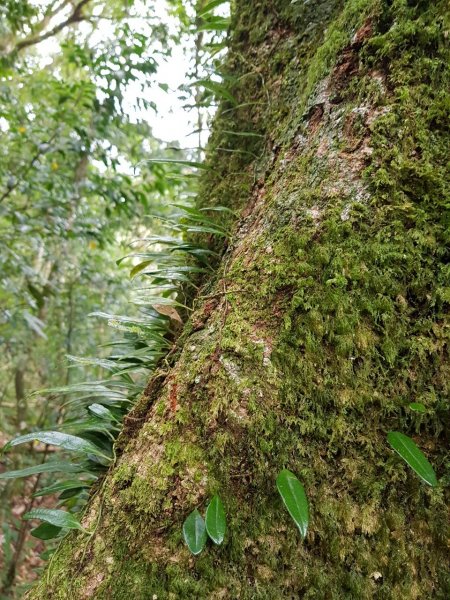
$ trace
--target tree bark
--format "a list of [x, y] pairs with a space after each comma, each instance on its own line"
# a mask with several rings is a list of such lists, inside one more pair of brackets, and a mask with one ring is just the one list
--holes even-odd
[[[62, 598], [237, 599], [396, 599], [449, 598], [449, 586], [445, 566], [446, 517], [444, 490], [446, 398], [449, 390], [448, 329], [448, 214], [445, 205], [447, 141], [445, 103], [448, 50], [444, 2], [373, 0], [294, 2], [287, 0], [238, 0], [234, 9], [233, 40], [226, 66], [237, 106], [224, 102], [216, 119], [199, 201], [202, 205], [225, 204], [241, 213], [216, 274], [193, 302], [194, 311], [178, 342], [170, 368], [157, 372], [127, 420], [118, 442], [118, 459], [89, 505], [83, 523], [94, 535], [71, 534], [62, 542], [46, 574], [28, 597], [38, 600]], [[197, 558], [191, 555], [182, 540], [182, 522], [195, 507], [203, 510], [214, 493], [218, 493], [226, 506], [228, 530], [223, 547], [208, 546]], [[277, 495], [275, 476], [286, 466], [302, 480], [310, 503], [311, 523], [303, 542]], [[440, 481], [438, 488], [428, 488], [386, 443], [386, 432], [396, 429], [412, 437], [433, 464]], [[415, 413], [407, 407], [413, 401], [426, 405], [426, 414]]]

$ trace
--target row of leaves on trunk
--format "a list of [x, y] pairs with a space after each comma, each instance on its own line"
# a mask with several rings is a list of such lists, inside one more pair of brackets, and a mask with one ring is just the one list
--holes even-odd
[[[183, 525], [183, 537], [190, 551], [194, 555], [200, 554], [204, 548], [208, 537], [217, 545], [223, 544], [226, 531], [226, 513], [220, 497], [216, 494], [206, 508], [205, 520], [201, 515], [197, 508], [192, 511], [186, 519]], [[276, 486], [286, 508], [299, 530], [301, 537], [305, 539], [309, 523], [309, 507], [307, 497], [303, 486], [294, 474], [287, 469], [283, 469], [279, 474], [276, 481]]]
[[[219, 496], [215, 495], [207, 507], [204, 520], [197, 508], [192, 511], [186, 519], [183, 526], [183, 533], [184, 539], [192, 555], [197, 555], [204, 549], [208, 536], [217, 546], [223, 543], [226, 530], [226, 515], [224, 507]], [[276, 486], [283, 502], [288, 512], [298, 529], [302, 539], [305, 539], [309, 524], [309, 506], [307, 496], [303, 485], [289, 469], [283, 469], [279, 474], [276, 480]], [[433, 487], [437, 485], [437, 478], [431, 465], [413, 441], [407, 436], [399, 432], [389, 432], [387, 438], [392, 447], [419, 476], [424, 482]]]

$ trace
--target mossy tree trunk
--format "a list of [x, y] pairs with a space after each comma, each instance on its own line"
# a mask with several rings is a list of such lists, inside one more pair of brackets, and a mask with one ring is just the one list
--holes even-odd
[[[38, 600], [62, 598], [149, 599], [404, 599], [449, 598], [445, 559], [444, 430], [450, 371], [448, 358], [449, 238], [445, 170], [448, 155], [446, 106], [448, 50], [444, 2], [393, 0], [324, 0], [306, 3], [287, 0], [239, 0], [234, 8], [233, 39], [227, 65], [238, 107], [224, 103], [216, 119], [200, 203], [226, 204], [241, 213], [215, 276], [193, 301], [194, 311], [177, 343], [170, 367], [161, 367], [126, 422], [118, 444], [118, 458], [85, 515], [84, 526], [97, 529], [90, 538], [75, 533], [64, 540], [49, 569], [29, 597]], [[195, 559], [182, 542], [182, 522], [195, 507], [203, 508], [214, 493], [219, 493], [227, 510], [228, 532], [223, 547], [209, 546]], [[285, 466], [302, 480], [310, 502], [311, 522], [304, 542], [284, 509], [275, 487], [276, 475]], [[438, 488], [428, 488], [388, 446], [385, 433], [396, 429], [414, 438], [434, 466], [440, 480]], [[413, 413], [407, 406], [414, 401], [426, 405], [426, 414]]]

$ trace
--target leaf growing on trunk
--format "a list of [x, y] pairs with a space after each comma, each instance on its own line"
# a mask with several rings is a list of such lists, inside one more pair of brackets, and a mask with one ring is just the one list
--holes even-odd
[[391, 446], [400, 456], [416, 473], [424, 482], [433, 487], [437, 485], [437, 479], [433, 468], [427, 459], [411, 438], [399, 432], [389, 432], [387, 436], [388, 441]]
[[38, 431], [32, 433], [16, 437], [5, 445], [3, 450], [5, 451], [14, 446], [29, 442], [38, 441], [47, 444], [61, 447], [68, 450], [99, 456], [105, 458], [109, 458], [94, 444], [80, 437], [55, 431]]
[[44, 522], [35, 528], [30, 532], [32, 536], [38, 538], [42, 540], [47, 540], [52, 539], [58, 536], [61, 531], [61, 527], [56, 526], [49, 523]]
[[218, 495], [215, 495], [207, 507], [205, 521], [207, 533], [215, 544], [222, 544], [226, 530], [226, 517], [223, 504]]
[[196, 508], [186, 519], [183, 525], [183, 536], [188, 547], [192, 554], [197, 555], [203, 550], [207, 537], [205, 524], [204, 520]]
[[88, 488], [93, 482], [97, 478], [93, 477], [90, 481], [72, 480], [67, 480], [58, 482], [49, 486], [43, 488], [36, 492], [32, 494], [32, 497], [37, 497], [54, 494], [54, 493], [71, 489]]
[[81, 530], [85, 531], [80, 523], [75, 516], [65, 511], [61, 510], [52, 509], [36, 508], [23, 515], [23, 519], [27, 520], [36, 519], [40, 519], [56, 527]]
[[422, 403], [418, 403], [414, 402], [409, 404], [409, 408], [415, 412], [424, 413], [426, 412], [426, 408]]
[[284, 503], [290, 515], [299, 529], [302, 538], [305, 538], [309, 522], [309, 509], [306, 494], [303, 486], [294, 474], [287, 469], [283, 469], [278, 476], [276, 482], [277, 488]]
[[0, 480], [5, 479], [11, 479], [30, 476], [35, 474], [44, 473], [64, 472], [65, 473], [77, 473], [82, 471], [83, 469], [81, 465], [60, 461], [52, 461], [54, 462], [43, 463], [22, 469], [18, 470], [8, 471], [0, 474]]

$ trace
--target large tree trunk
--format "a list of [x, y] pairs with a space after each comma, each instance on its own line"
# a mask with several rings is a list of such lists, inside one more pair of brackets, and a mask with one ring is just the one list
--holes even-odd
[[[118, 459], [87, 511], [83, 524], [96, 530], [92, 538], [73, 533], [61, 545], [47, 572], [29, 597], [39, 600], [60, 598], [239, 599], [417, 599], [450, 597], [445, 571], [444, 420], [449, 383], [448, 338], [448, 222], [445, 217], [446, 116], [446, 2], [394, 0], [303, 1], [277, 0], [239, 0], [234, 8], [233, 41], [227, 63], [238, 108], [224, 104], [216, 120], [200, 202], [226, 204], [242, 212], [215, 277], [194, 301], [194, 311], [180, 338], [170, 369], [158, 371], [128, 419], [118, 444]], [[203, 508], [213, 493], [219, 493], [227, 510], [228, 532], [223, 547], [210, 546], [194, 559], [182, 541], [182, 522], [195, 507]], [[275, 478], [284, 466], [295, 472], [303, 482], [310, 502], [311, 523], [303, 542], [276, 492]], [[428, 488], [386, 444], [386, 431], [399, 430], [413, 437], [435, 467], [442, 484]], [[428, 412], [417, 416], [407, 408], [410, 401], [423, 402]], [[258, 132], [263, 138], [228, 133]]]

